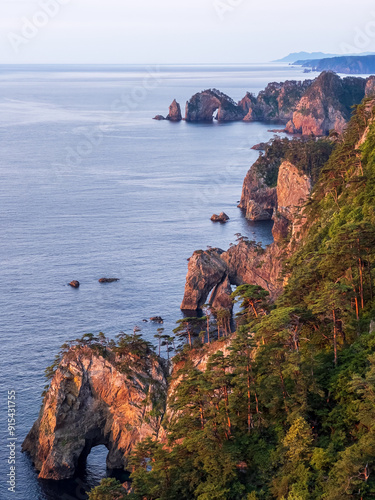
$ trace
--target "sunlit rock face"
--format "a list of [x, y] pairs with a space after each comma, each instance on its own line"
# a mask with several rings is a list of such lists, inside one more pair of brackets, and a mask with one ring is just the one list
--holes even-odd
[[298, 104], [292, 118], [287, 125], [286, 130], [291, 133], [298, 133], [305, 135], [323, 136], [328, 134], [330, 130], [334, 130], [339, 133], [343, 132], [351, 116], [353, 106], [360, 103], [365, 95], [366, 79], [361, 78], [349, 77], [342, 79], [334, 73], [330, 72], [323, 72], [313, 82], [301, 99]]
[[141, 440], [147, 437], [157, 437], [159, 431], [161, 418], [153, 410], [160, 405], [167, 392], [167, 386], [165, 368], [161, 360], [154, 355], [141, 360], [134, 357], [118, 358], [109, 349], [105, 357], [97, 354], [87, 347], [80, 348], [75, 347], [65, 354], [54, 376], [45, 398], [38, 418], [23, 443], [23, 450], [29, 453], [41, 478], [59, 480], [70, 478], [74, 475], [79, 462], [86, 459], [93, 447], [104, 444], [108, 449], [107, 464], [108, 468], [126, 468], [129, 455], [134, 446]]

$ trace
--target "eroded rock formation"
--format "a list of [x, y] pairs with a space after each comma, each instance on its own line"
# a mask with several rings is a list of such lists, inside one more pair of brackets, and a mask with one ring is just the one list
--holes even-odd
[[209, 89], [194, 95], [186, 104], [185, 120], [189, 122], [210, 122], [214, 119], [214, 114], [217, 110], [216, 119], [221, 122], [232, 121], [238, 121], [244, 119], [244, 113], [242, 108], [233, 101], [230, 97], [216, 89]]
[[88, 347], [73, 347], [63, 358], [54, 376], [45, 398], [38, 418], [23, 443], [23, 450], [29, 453], [41, 478], [59, 480], [72, 477], [80, 460], [86, 459], [92, 448], [98, 445], [104, 445], [108, 448], [107, 465], [110, 469], [126, 467], [128, 456], [135, 445], [145, 437], [157, 437], [161, 418], [155, 410], [162, 402], [167, 390], [166, 371], [160, 359], [153, 355], [140, 359], [131, 355], [119, 357], [107, 349], [105, 358]]

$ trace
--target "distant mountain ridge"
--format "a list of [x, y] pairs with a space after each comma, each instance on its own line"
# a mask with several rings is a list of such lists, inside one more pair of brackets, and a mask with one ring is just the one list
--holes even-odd
[[309, 52], [302, 51], [298, 52], [291, 53], [283, 58], [271, 62], [283, 62], [288, 63], [299, 64], [302, 60], [303, 62], [312, 61], [317, 61], [323, 59], [345, 57], [351, 56], [356, 57], [361, 57], [371, 55], [375, 55], [373, 52], [367, 52], [356, 54], [329, 54], [321, 52], [313, 52], [309, 53]]
[[375, 74], [375, 56], [373, 53], [372, 55], [346, 56], [327, 58], [312, 60], [306, 59], [302, 60], [298, 60], [293, 64], [311, 68], [317, 71], [333, 71], [337, 73], [348, 74]]
[[311, 53], [302, 51], [300, 52], [291, 53], [283, 58], [273, 61], [274, 62], [286, 62], [293, 63], [298, 60], [305, 60], [303, 61], [312, 60], [316, 60], [326, 58], [335, 57], [339, 55], [335, 54], [328, 54], [320, 52], [313, 52]]

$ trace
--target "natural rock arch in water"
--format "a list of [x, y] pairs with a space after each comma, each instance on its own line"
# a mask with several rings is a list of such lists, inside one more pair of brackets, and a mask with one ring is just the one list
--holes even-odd
[[[50, 387], [45, 397], [39, 417], [23, 443], [22, 449], [29, 453], [39, 473], [39, 478], [60, 480], [73, 477], [80, 462], [85, 461], [94, 447], [104, 445], [108, 449], [107, 464], [108, 469], [126, 468], [128, 456], [135, 445], [144, 438], [158, 435], [162, 415], [154, 411], [154, 403], [160, 405], [160, 394], [166, 394], [166, 369], [160, 360], [154, 356], [136, 360], [130, 356], [118, 359], [112, 351], [108, 350], [105, 357], [97, 355], [88, 347], [79, 347], [69, 350], [62, 360], [54, 376]], [[131, 370], [131, 378], [126, 371]]]
[[186, 104], [186, 109], [185, 118], [187, 122], [212, 122], [212, 121], [217, 110], [216, 120], [220, 121], [238, 121], [244, 118], [244, 110], [234, 102], [230, 97], [216, 89], [209, 89], [194, 95]]

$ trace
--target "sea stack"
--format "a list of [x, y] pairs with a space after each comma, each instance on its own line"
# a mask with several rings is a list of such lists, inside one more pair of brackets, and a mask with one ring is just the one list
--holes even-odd
[[172, 103], [169, 107], [169, 112], [166, 118], [166, 119], [171, 121], [178, 122], [182, 120], [181, 108], [179, 103], [178, 103], [175, 98]]

